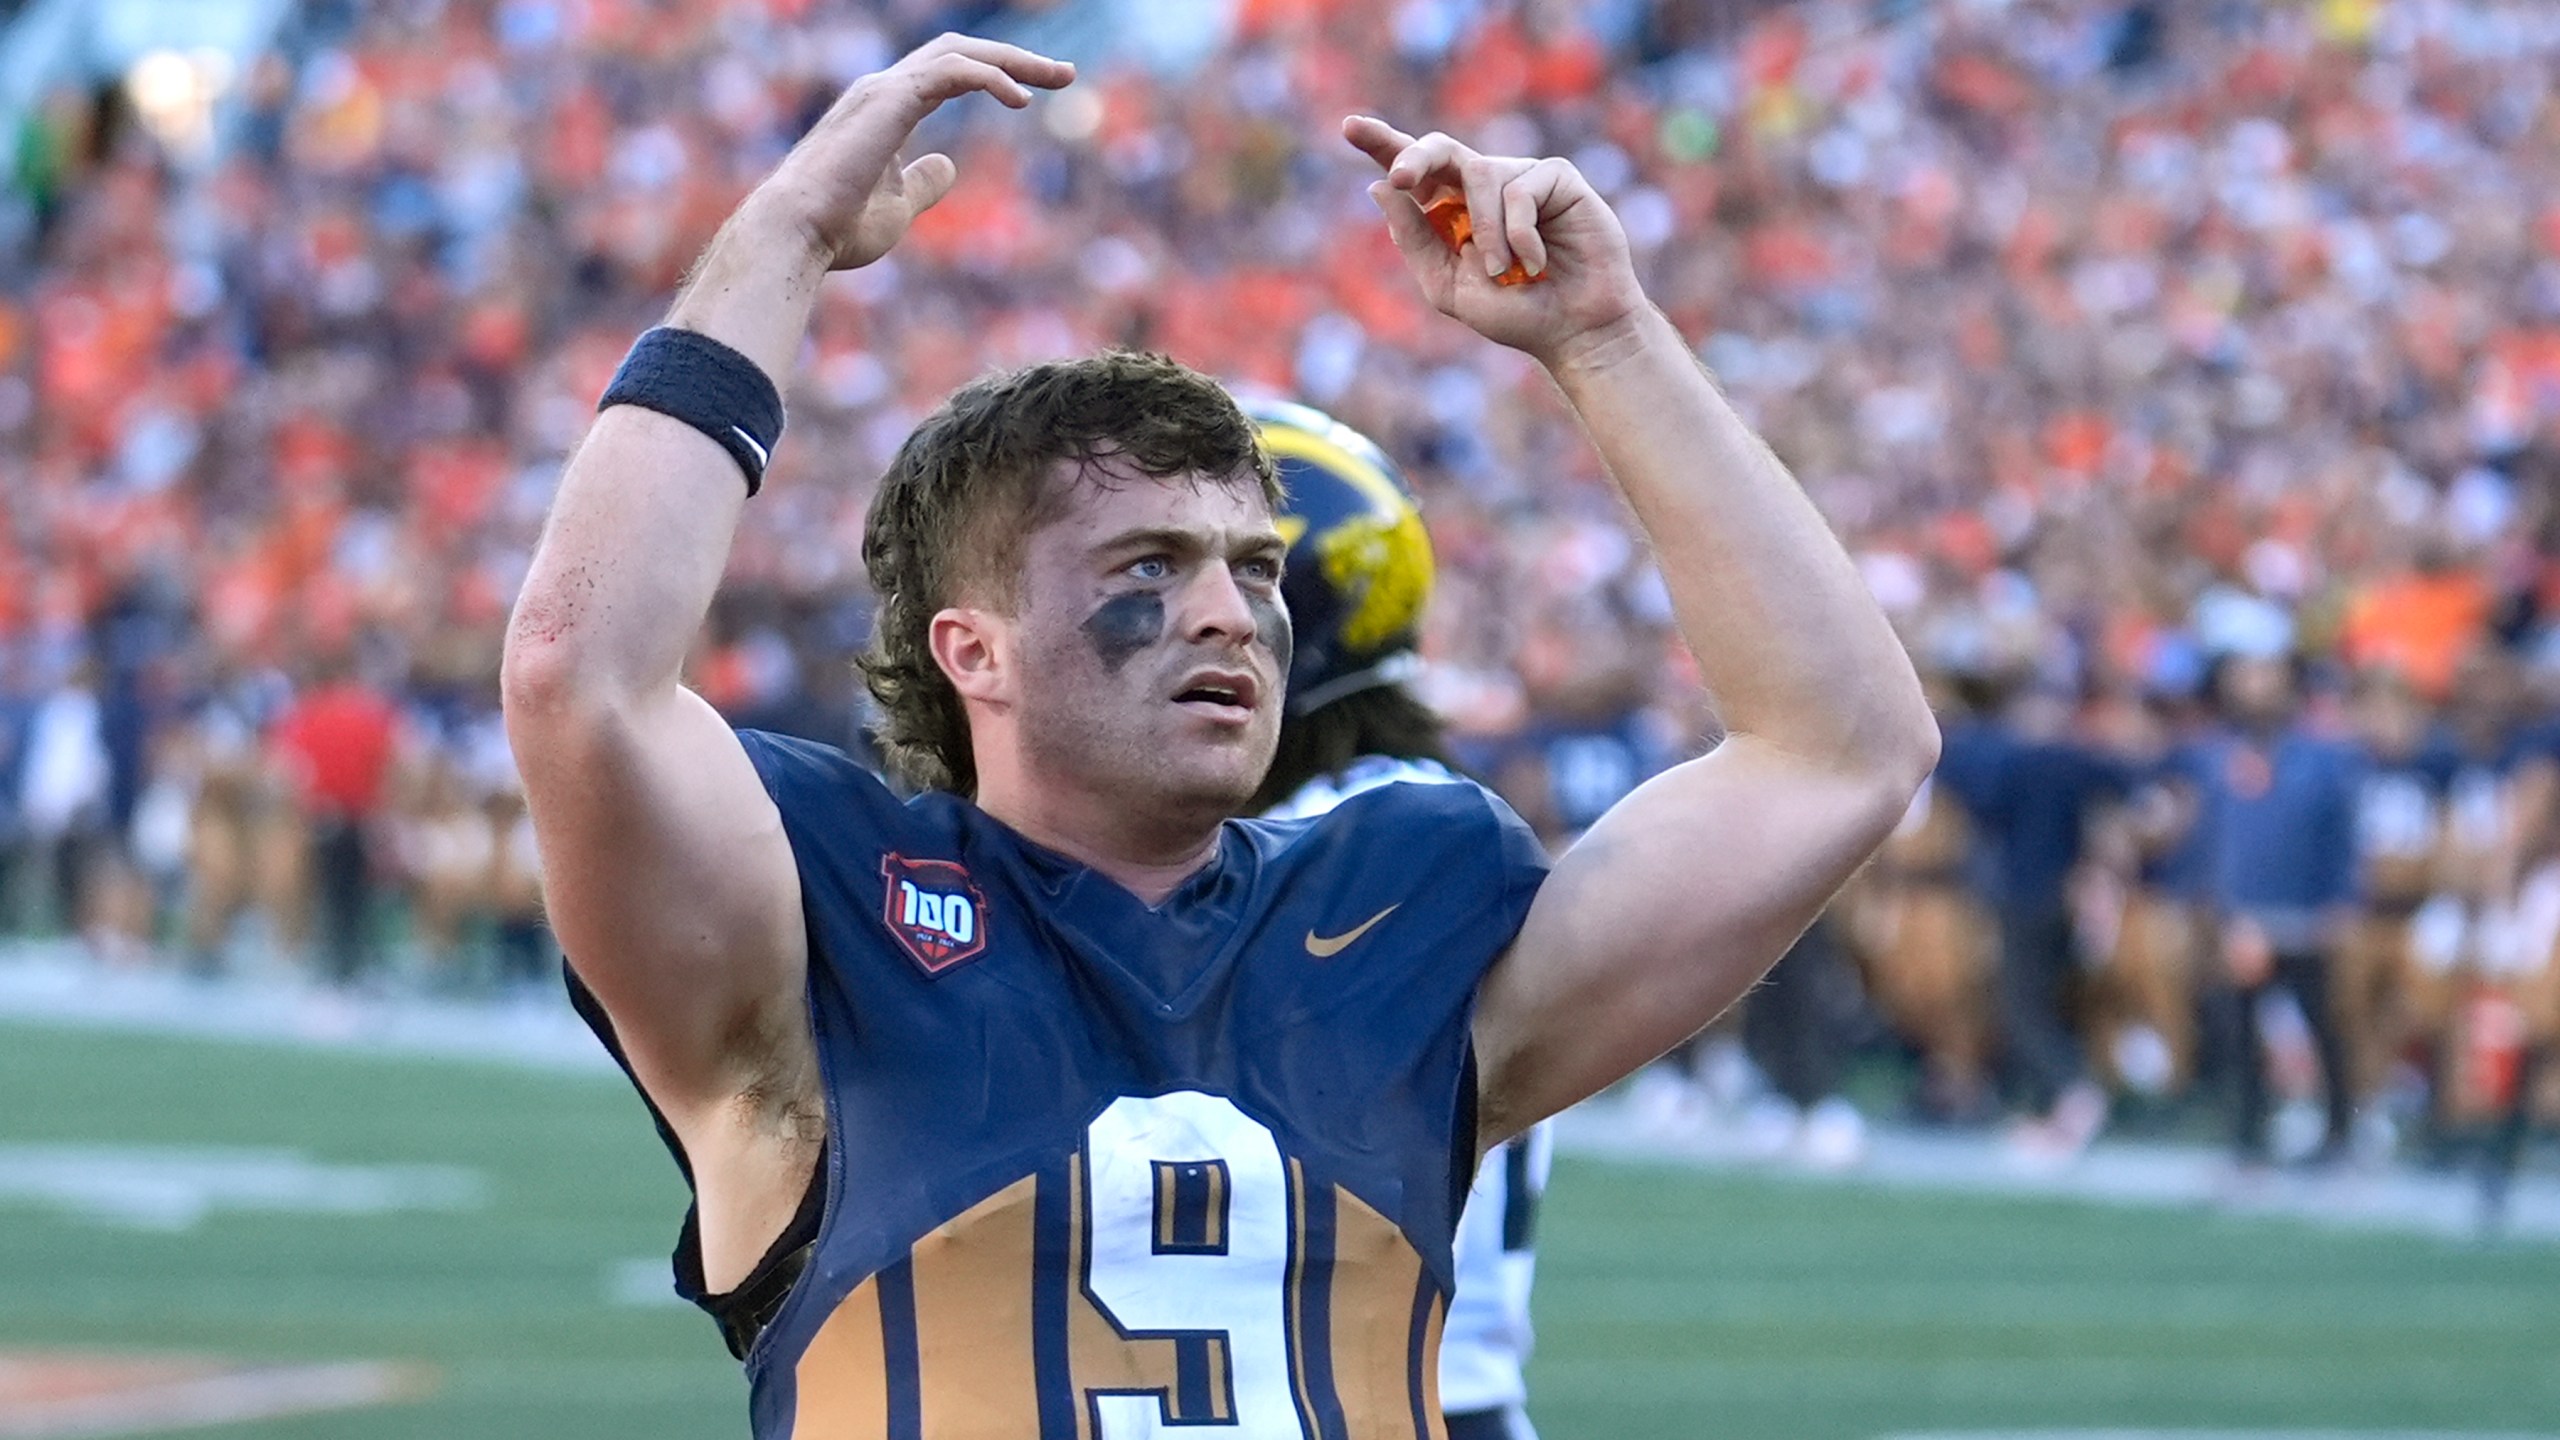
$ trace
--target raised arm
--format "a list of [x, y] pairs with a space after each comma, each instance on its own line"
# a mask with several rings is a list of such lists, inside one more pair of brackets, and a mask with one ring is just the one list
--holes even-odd
[[[730, 451], [690, 424], [634, 404], [604, 409], [568, 467], [510, 625], [504, 661], [504, 712], [542, 854], [547, 912], [578, 972], [607, 1009], [637, 1077], [687, 1147], [701, 1194], [706, 1270], [715, 1290], [736, 1282], [789, 1217], [810, 1171], [820, 1115], [803, 989], [807, 949], [796, 870], [779, 818], [736, 736], [706, 702], [680, 684], [680, 668], [722, 574], [748, 486]], [[725, 344], [778, 383], [788, 373], [825, 274], [876, 260], [953, 182], [952, 162], [932, 154], [900, 169], [892, 161], [916, 123], [945, 100], [981, 90], [1019, 108], [1033, 87], [1066, 84], [1070, 67], [994, 42], [945, 37], [851, 87], [723, 226], [666, 321]]]
[[[1641, 295], [1617, 219], [1567, 161], [1486, 158], [1440, 134], [1417, 140], [1373, 119], [1353, 118], [1344, 134], [1387, 173], [1373, 189], [1407, 264], [1437, 309], [1543, 362], [1573, 408], [1642, 523], [1728, 735], [1714, 751], [1651, 780], [1612, 809], [1554, 868], [1511, 950], [1484, 982], [1476, 1018], [1483, 1138], [1497, 1140], [1610, 1084], [1702, 1027], [1765, 973], [1893, 827], [1936, 759], [1937, 731], [1912, 666], [1853, 565], [1791, 476], [1714, 388], [1679, 334]], [[1463, 194], [1474, 239], [1452, 253], [1420, 208], [1446, 194]], [[1516, 259], [1534, 279], [1499, 284]]]

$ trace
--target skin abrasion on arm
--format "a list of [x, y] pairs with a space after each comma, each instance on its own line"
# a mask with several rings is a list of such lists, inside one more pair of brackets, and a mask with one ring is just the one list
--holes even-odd
[[[754, 475], [711, 416], [679, 420], [637, 399], [603, 409], [567, 467], [509, 627], [501, 680], [505, 716], [542, 858], [545, 908], [574, 968], [605, 1008], [635, 1075], [680, 1139], [696, 1180], [705, 1279], [717, 1291], [739, 1282], [780, 1232], [809, 1186], [823, 1108], [804, 998], [808, 943], [794, 852], [743, 741], [680, 674], [717, 590]], [[997, 43], [948, 35], [849, 87], [720, 229], [670, 310], [655, 355], [683, 354], [708, 382], [697, 389], [678, 365], [657, 398], [684, 410], [779, 391], [801, 346], [823, 277], [879, 259], [955, 178], [946, 156], [895, 163], [916, 124], [947, 100], [982, 92], [1020, 109], [1033, 88], [1068, 84], [1073, 67]], [[758, 453], [766, 448], [743, 426], [729, 426]]]

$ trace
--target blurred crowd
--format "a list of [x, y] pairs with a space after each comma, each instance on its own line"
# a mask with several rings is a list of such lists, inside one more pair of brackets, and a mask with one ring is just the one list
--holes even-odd
[[1946, 703], [1948, 768], [1891, 850], [1740, 1017], [1760, 1074], [1810, 1126], [1858, 1046], [1910, 1055], [1921, 1114], [2025, 1116], [2025, 1142], [2068, 1151], [2124, 1102], [2216, 1083], [2252, 1135], [2288, 1095], [2339, 1094], [2303, 1149], [2333, 1152], [2396, 1085], [2441, 1120], [2512, 1113], [2560, 1002], [2546, 996], [2551, 740], [2560, 653], [2560, 7], [2522, 0], [1262, 0], [1184, 6], [1086, 0], [309, 0], [274, 51], [237, 75], [222, 144], [201, 163], [164, 154], [112, 97], [64, 96], [18, 146], [22, 247], [0, 292], [0, 920], [85, 934], [110, 959], [219, 968], [285, 954], [334, 979], [479, 984], [544, 970], [537, 873], [494, 708], [500, 633], [559, 469], [614, 365], [728, 209], [846, 82], [954, 23], [1071, 49], [1087, 78], [1021, 116], [964, 104], [928, 128], [963, 178], [889, 261], [832, 284], [789, 392], [791, 423], [691, 672], [734, 720], [860, 746], [861, 692], [845, 661], [869, 627], [857, 542], [872, 482], [912, 423], [978, 371], [1122, 343], [1326, 408], [1381, 441], [1420, 491], [1442, 566], [1423, 683], [1473, 764], [1558, 842], [1715, 729], [1631, 524], [1542, 376], [1429, 314], [1412, 292], [1333, 127], [1352, 109], [1578, 163], [1624, 218], [1648, 287], [1838, 527]]

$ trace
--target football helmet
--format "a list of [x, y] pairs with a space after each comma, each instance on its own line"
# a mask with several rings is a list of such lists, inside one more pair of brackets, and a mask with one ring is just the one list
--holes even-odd
[[1419, 626], [1435, 573], [1432, 548], [1415, 499], [1394, 463], [1370, 439], [1318, 410], [1286, 401], [1245, 400], [1242, 408], [1257, 424], [1286, 493], [1285, 511], [1274, 519], [1289, 546], [1282, 589], [1294, 627], [1295, 650], [1288, 679], [1287, 713], [1301, 716], [1358, 691], [1405, 680], [1418, 671]]

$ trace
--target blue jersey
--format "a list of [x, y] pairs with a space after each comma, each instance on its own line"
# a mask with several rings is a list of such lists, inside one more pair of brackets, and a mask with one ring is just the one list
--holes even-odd
[[1392, 786], [1353, 798], [1320, 820], [1228, 823], [1213, 861], [1156, 908], [1080, 864], [1026, 841], [961, 798], [932, 792], [904, 804], [839, 750], [747, 731], [740, 737], [781, 813], [801, 880], [810, 947], [808, 999], [827, 1108], [824, 1213], [805, 1269], [746, 1355], [757, 1439], [1105, 1440], [1198, 1423], [1229, 1437], [1430, 1436], [1438, 1424], [1433, 1365], [1451, 1283], [1451, 1240], [1475, 1160], [1469, 1023], [1477, 981], [1514, 935], [1547, 865], [1520, 820], [1473, 783]]

